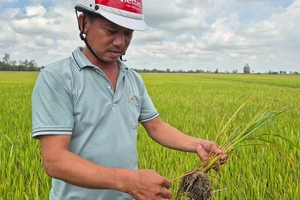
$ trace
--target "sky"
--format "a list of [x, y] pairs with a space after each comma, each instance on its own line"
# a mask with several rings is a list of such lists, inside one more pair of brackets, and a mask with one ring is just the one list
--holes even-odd
[[[222, 72], [237, 70], [241, 73], [247, 62], [252, 72], [284, 71], [289, 72], [300, 71], [300, 0], [144, 0], [143, 4], [145, 21], [149, 27], [144, 31], [135, 31], [131, 44], [125, 55], [126, 63], [129, 68], [139, 69], [182, 70], [186, 71], [191, 70], [217, 71]], [[69, 57], [75, 48], [84, 44], [80, 39], [74, 7], [76, 0], [0, 0], [0, 61], [7, 52], [12, 60], [35, 60], [40, 67], [64, 58]]]

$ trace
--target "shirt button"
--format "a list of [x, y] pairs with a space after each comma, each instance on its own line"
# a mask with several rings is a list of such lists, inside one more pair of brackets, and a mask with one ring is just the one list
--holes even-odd
[[109, 91], [111, 88], [111, 86], [108, 86]]

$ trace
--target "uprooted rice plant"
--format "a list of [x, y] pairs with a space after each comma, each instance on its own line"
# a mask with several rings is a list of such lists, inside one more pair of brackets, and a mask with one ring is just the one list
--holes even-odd
[[[270, 133], [268, 134], [259, 134], [257, 133], [259, 129], [268, 123], [274, 118], [280, 114], [289, 110], [287, 107], [285, 107], [275, 110], [270, 110], [266, 109], [260, 112], [249, 121], [244, 128], [241, 128], [232, 124], [232, 122], [236, 116], [246, 103], [246, 102], [238, 108], [230, 119], [225, 123], [222, 122], [215, 141], [219, 144], [219, 147], [225, 155], [226, 153], [229, 157], [235, 149], [247, 145], [260, 145], [265, 146], [277, 151], [282, 154], [287, 158], [291, 165], [294, 165], [290, 158], [288, 153], [284, 149], [279, 147], [273, 142], [267, 138], [272, 137], [278, 137], [286, 142], [293, 145], [296, 149], [300, 151], [300, 148], [287, 138], [284, 136], [279, 135]], [[211, 197], [213, 192], [211, 184], [207, 174], [215, 166], [220, 164], [221, 155], [218, 155], [212, 152], [210, 152], [208, 159], [200, 163], [196, 168], [187, 173], [182, 176], [182, 180], [178, 191], [176, 199], [181, 199], [182, 197], [186, 197], [192, 200], [206, 200]], [[250, 140], [250, 144], [245, 142], [249, 142]], [[173, 181], [177, 179], [176, 177]]]

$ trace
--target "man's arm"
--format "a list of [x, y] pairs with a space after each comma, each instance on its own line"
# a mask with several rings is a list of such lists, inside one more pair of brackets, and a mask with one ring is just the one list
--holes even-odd
[[122, 180], [129, 172], [125, 170], [109, 168], [95, 164], [87, 160], [82, 158], [68, 150], [69, 145], [71, 136], [67, 135], [47, 135], [39, 137], [44, 167], [47, 174], [51, 177], [62, 180], [71, 184], [87, 188], [95, 189], [100, 188], [122, 190], [124, 186], [121, 184], [125, 181]]
[[[162, 145], [169, 148], [189, 152], [193, 152], [198, 153], [202, 160], [206, 160], [208, 157], [208, 155], [211, 151], [217, 154], [222, 154], [222, 151], [218, 148], [217, 144], [211, 141], [198, 138], [187, 135], [181, 132], [172, 126], [164, 122], [158, 117], [147, 122], [142, 123], [142, 124], [148, 133], [151, 138]], [[222, 155], [221, 159], [227, 158], [227, 155]]]
[[73, 153], [68, 150], [71, 136], [67, 135], [47, 135], [43, 136], [40, 136], [40, 144], [44, 167], [47, 174], [51, 177], [62, 180], [68, 183], [86, 188], [97, 189], [112, 189], [128, 193], [138, 200], [147, 199], [157, 199], [157, 197], [168, 198], [172, 198], [172, 193], [168, 190], [166, 188], [170, 187], [170, 182], [152, 170], [130, 170], [118, 168], [110, 168], [95, 164]]

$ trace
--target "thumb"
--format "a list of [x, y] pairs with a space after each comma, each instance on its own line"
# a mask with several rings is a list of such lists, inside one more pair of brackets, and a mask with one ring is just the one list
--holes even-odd
[[202, 145], [199, 145], [196, 150], [197, 152], [197, 153], [202, 160], [207, 160], [208, 158], [208, 154], [205, 149], [204, 149]]

